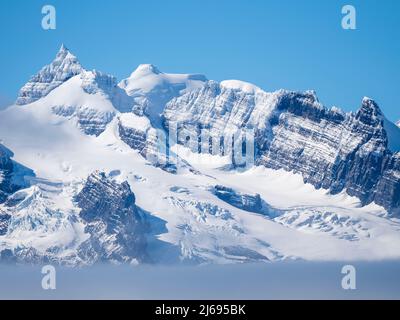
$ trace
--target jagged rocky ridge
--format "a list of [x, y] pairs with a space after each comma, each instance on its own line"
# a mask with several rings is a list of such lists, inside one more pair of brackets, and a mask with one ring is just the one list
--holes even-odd
[[[21, 112], [30, 109], [50, 110], [50, 119], [57, 123], [76, 123], [83, 133], [94, 136], [88, 140], [119, 153], [128, 153], [125, 144], [159, 167], [163, 160], [158, 158], [157, 130], [168, 129], [170, 123], [177, 122], [179, 130], [184, 129], [198, 137], [201, 129], [208, 129], [215, 138], [232, 134], [240, 129], [253, 129], [256, 135], [256, 164], [272, 168], [301, 173], [305, 181], [334, 193], [345, 191], [362, 199], [363, 205], [375, 201], [394, 213], [399, 208], [399, 157], [381, 110], [373, 100], [365, 98], [360, 109], [355, 113], [345, 113], [336, 108], [328, 109], [322, 106], [313, 91], [301, 93], [281, 90], [273, 93], [268, 93], [253, 85], [239, 81], [207, 82], [204, 76], [164, 74], [152, 65], [142, 65], [127, 79], [117, 84], [115, 77], [99, 72], [75, 68], [80, 62], [68, 63], [72, 55], [63, 46], [55, 61], [43, 71], [51, 82], [42, 82], [40, 76], [18, 100], [18, 104], [30, 104], [13, 109]], [[71, 264], [91, 264], [104, 261], [136, 263], [147, 261], [146, 225], [140, 209], [135, 205], [135, 197], [127, 182], [121, 183], [99, 171], [90, 175], [81, 191], [75, 190], [62, 194], [70, 181], [59, 190], [50, 192], [38, 184], [25, 190], [16, 191], [27, 186], [18, 182], [28, 172], [11, 160], [12, 153], [6, 147], [0, 154], [0, 196], [4, 201], [0, 209], [0, 233], [3, 250], [0, 259], [34, 263], [51, 262]], [[238, 212], [249, 218], [256, 217], [248, 212], [266, 215], [263, 219], [291, 228], [308, 232], [317, 230], [339, 238], [354, 241], [374, 236], [367, 222], [330, 208], [305, 208], [273, 209], [249, 188], [243, 192], [216, 183], [231, 183], [213, 180], [205, 187], [201, 184], [206, 178], [205, 174], [197, 172], [203, 177], [190, 176], [190, 180], [196, 181], [195, 188], [168, 187], [172, 195], [162, 190], [157, 195], [156, 203], [161, 198], [170, 205], [154, 210], [155, 214], [182, 211], [182, 219], [176, 228], [182, 230], [182, 238], [175, 245], [180, 247], [180, 257], [206, 262], [217, 257], [227, 260], [256, 261], [283, 259], [280, 252], [272, 249], [257, 256], [270, 245], [258, 239], [243, 240], [244, 245], [229, 245], [242, 237], [247, 237], [246, 230], [236, 216]], [[149, 167], [146, 161], [146, 169], [132, 180], [132, 173], [113, 163], [112, 168], [102, 169], [123, 173], [124, 178], [145, 188]], [[68, 229], [68, 234], [76, 236], [72, 243], [49, 245], [43, 250], [41, 241], [56, 241], [62, 228]], [[69, 212], [57, 206], [65, 200], [74, 200], [77, 211]], [[68, 178], [78, 171], [62, 159], [61, 167]], [[160, 167], [170, 173], [177, 173], [177, 168], [168, 164]], [[29, 246], [25, 235], [39, 241]], [[219, 168], [219, 173], [236, 167], [229, 165]], [[180, 159], [181, 163], [194, 174], [194, 168]], [[84, 233], [75, 231], [77, 225], [83, 225]], [[253, 240], [256, 244], [251, 251], [249, 245]], [[73, 133], [82, 138], [82, 134], [73, 129]], [[60, 191], [59, 202], [53, 199]], [[174, 179], [179, 180], [183, 175], [177, 175]], [[157, 173], [155, 180], [161, 182]], [[213, 151], [212, 141], [209, 150]]]
[[68, 95], [61, 95], [56, 97], [56, 102], [52, 107], [52, 112], [57, 115], [70, 119], [74, 119], [77, 125], [85, 134], [97, 136], [104, 132], [107, 126], [114, 118], [118, 112], [127, 112], [131, 110], [133, 102], [132, 98], [127, 95], [124, 90], [118, 87], [115, 77], [94, 70], [92, 71], [82, 71], [75, 79], [71, 79], [71, 83], [68, 87], [62, 89], [67, 92], [73, 90], [77, 90], [77, 96], [80, 91], [87, 97], [72, 103]]
[[6, 199], [8, 193], [12, 192], [12, 188], [13, 189], [10, 185], [10, 175], [12, 174], [13, 168], [13, 164], [11, 158], [13, 154], [12, 153], [12, 152], [0, 144], [0, 203], [4, 202]]
[[[378, 105], [372, 99], [364, 98], [361, 108], [355, 113], [344, 113], [337, 108], [327, 109], [320, 104], [314, 92], [303, 93], [284, 91], [268, 93], [254, 86], [229, 82], [217, 83], [211, 80], [203, 87], [174, 99], [167, 104], [163, 116], [166, 128], [172, 122], [177, 123], [179, 128], [192, 136], [200, 136], [200, 130], [208, 129], [212, 136], [218, 137], [231, 134], [243, 128], [255, 129], [256, 163], [274, 169], [282, 169], [302, 174], [305, 182], [313, 184], [317, 188], [327, 189], [334, 194], [346, 189], [348, 194], [358, 197], [364, 205], [374, 201], [391, 211], [396, 211], [400, 206], [400, 155], [389, 149], [389, 137], [384, 125], [385, 119]], [[178, 142], [185, 144], [184, 138]]]
[[[132, 110], [136, 115], [149, 120], [152, 125], [158, 126], [158, 115], [161, 111], [165, 129], [171, 121], [179, 123], [179, 127], [198, 135], [201, 129], [209, 129], [213, 135], [218, 136], [229, 134], [242, 128], [254, 128], [256, 136], [256, 163], [275, 169], [283, 169], [303, 174], [305, 182], [311, 183], [317, 188], [329, 189], [333, 194], [346, 190], [351, 195], [358, 196], [364, 205], [374, 201], [390, 210], [399, 208], [399, 155], [389, 148], [390, 141], [384, 124], [385, 119], [377, 104], [370, 99], [364, 99], [359, 112], [346, 114], [335, 108], [327, 109], [320, 104], [314, 92], [297, 93], [282, 90], [274, 93], [268, 93], [253, 85], [238, 81], [225, 81], [221, 83], [206, 80], [205, 76], [195, 75], [180, 76], [164, 74], [152, 65], [142, 65], [118, 86], [114, 77], [94, 71], [86, 72], [75, 57], [63, 45], [54, 61], [45, 67], [22, 88], [17, 103], [26, 104], [44, 97], [52, 90], [80, 73], [82, 89], [89, 94], [99, 93], [109, 99], [116, 110], [99, 110], [86, 106], [76, 107], [65, 105], [52, 106], [56, 114], [68, 117], [75, 116], [78, 124], [85, 133], [97, 136], [103, 132], [117, 112], [128, 112]], [[122, 140], [145, 156], [152, 153], [148, 150], [155, 148], [154, 135], [151, 126], [138, 127], [126, 126], [120, 120], [118, 128]]]
[[127, 181], [120, 184], [107, 177], [104, 173], [96, 171], [89, 176], [82, 190], [75, 198], [76, 203], [81, 210], [79, 216], [86, 223], [85, 230], [91, 237], [79, 246], [78, 255], [83, 261], [102, 262], [110, 261], [130, 263], [135, 262], [142, 262], [146, 260], [146, 241], [145, 236], [146, 226], [135, 204], [135, 196], [131, 190]]
[[146, 234], [148, 230], [145, 218], [135, 204], [135, 196], [127, 182], [118, 183], [111, 177], [97, 170], [88, 177], [81, 190], [73, 199], [76, 205], [76, 210], [70, 210], [60, 207], [54, 197], [58, 193], [62, 199], [69, 193], [64, 194], [63, 186], [39, 184], [28, 189], [17, 192], [8, 198], [3, 207], [5, 212], [0, 215], [0, 236], [3, 236], [0, 257], [1, 262], [37, 264], [48, 263], [67, 265], [91, 265], [104, 262], [119, 263], [142, 263], [148, 261], [146, 249]]
[[84, 70], [75, 56], [63, 45], [62, 45], [54, 61], [50, 64], [41, 69], [39, 73], [32, 77], [27, 84], [22, 87], [19, 93], [16, 103], [22, 105], [36, 101], [45, 96], [51, 91], [56, 88], [67, 80], [80, 73]]
[[77, 126], [86, 134], [97, 136], [102, 133], [118, 112], [130, 112], [134, 104], [134, 99], [127, 95], [126, 91], [118, 86], [116, 78], [110, 75], [95, 70], [89, 71], [83, 68], [76, 57], [63, 45], [62, 45], [54, 60], [48, 65], [43, 68], [37, 75], [33, 76], [30, 80], [20, 91], [16, 104], [21, 105], [31, 104], [38, 101], [38, 103], [32, 105], [37, 108], [40, 103], [41, 99], [45, 98], [45, 104], [51, 107], [51, 111], [55, 114], [75, 121]]

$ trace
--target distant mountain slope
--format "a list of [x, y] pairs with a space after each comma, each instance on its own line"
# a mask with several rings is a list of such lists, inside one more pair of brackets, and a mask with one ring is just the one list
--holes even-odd
[[[173, 99], [167, 105], [163, 114], [166, 126], [176, 122], [181, 130], [186, 130], [188, 136], [200, 136], [201, 130], [208, 129], [213, 137], [230, 135], [239, 130], [246, 128], [255, 130], [256, 156], [256, 163], [274, 169], [282, 169], [302, 174], [305, 182], [313, 184], [317, 188], [329, 189], [334, 194], [346, 189], [349, 194], [360, 198], [364, 205], [374, 201], [390, 210], [398, 210], [400, 203], [400, 130], [385, 118], [377, 104], [369, 98], [364, 98], [360, 109], [355, 113], [345, 113], [336, 108], [328, 109], [320, 104], [314, 92], [303, 93], [283, 91], [268, 93], [254, 86], [238, 81], [217, 83], [211, 80], [203, 87]], [[180, 143], [185, 144], [186, 136], [182, 136]]]
[[[6, 146], [0, 145], [0, 261], [24, 263], [50, 263], [76, 266], [103, 262], [126, 263], [189, 264], [263, 262], [290, 259], [319, 260], [375, 260], [400, 258], [399, 185], [399, 129], [387, 119], [375, 101], [364, 97], [358, 112], [346, 113], [337, 108], [328, 109], [319, 102], [315, 92], [265, 91], [255, 85], [238, 80], [208, 81], [204, 76], [187, 74], [181, 75], [163, 73], [152, 65], [142, 65], [128, 78], [118, 84], [114, 77], [101, 72], [84, 70], [75, 57], [63, 46], [55, 60], [24, 87], [17, 104], [0, 112], [0, 137]], [[230, 138], [243, 128], [255, 133], [255, 166], [245, 167], [232, 159], [232, 145], [239, 145], [242, 152], [248, 150], [241, 139], [217, 145], [225, 137]], [[199, 148], [188, 148], [204, 140], [207, 146], [198, 154]], [[176, 142], [168, 130], [176, 125], [179, 134]], [[200, 136], [201, 130], [209, 130], [210, 136]]]

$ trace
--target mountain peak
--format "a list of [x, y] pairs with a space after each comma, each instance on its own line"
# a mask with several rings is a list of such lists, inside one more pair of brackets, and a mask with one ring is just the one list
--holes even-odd
[[55, 64], [57, 60], [58, 61], [61, 61], [68, 60], [72, 62], [80, 65], [80, 63], [75, 55], [71, 53], [71, 51], [63, 44], [62, 44], [57, 54], [55, 59], [53, 60], [52, 64]]
[[382, 115], [382, 112], [376, 101], [368, 97], [364, 97], [362, 101], [362, 105], [360, 110], [366, 112], [364, 111], [372, 113], [374, 116], [378, 116]]
[[362, 104], [360, 108], [357, 112], [356, 115], [356, 119], [357, 119], [364, 123], [372, 125], [376, 125], [382, 122], [384, 118], [383, 114], [377, 103], [372, 99], [368, 97], [364, 97], [362, 101]]
[[59, 48], [59, 53], [67, 51], [69, 51], [67, 47], [66, 47], [64, 43], [62, 43], [60, 49]]
[[56, 56], [56, 59], [59, 58], [65, 59], [69, 54], [71, 56], [69, 57], [74, 57], [76, 60], [76, 56], [73, 55], [67, 47], [63, 44], [62, 44]]
[[64, 44], [62, 44], [54, 60], [48, 65], [44, 67], [23, 86], [20, 91], [16, 102], [18, 105], [22, 105], [34, 102], [47, 95], [51, 91], [72, 77], [80, 73], [84, 70], [77, 58], [70, 52]]
[[376, 102], [371, 98], [366, 96], [364, 96], [362, 100], [362, 104], [375, 104], [376, 106]]
[[132, 76], [139, 75], [154, 74], [162, 74], [162, 73], [155, 65], [151, 64], [140, 64], [132, 74]]

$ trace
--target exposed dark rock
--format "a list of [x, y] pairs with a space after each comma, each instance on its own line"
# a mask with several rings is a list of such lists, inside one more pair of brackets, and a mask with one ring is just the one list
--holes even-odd
[[1, 144], [0, 145], [0, 204], [6, 201], [9, 195], [10, 195], [18, 190], [28, 186], [29, 182], [25, 179], [29, 176], [34, 176], [33, 171], [19, 164], [12, 160], [12, 158], [14, 155], [10, 150]]
[[98, 262], [102, 261], [131, 262], [135, 260], [143, 262], [146, 258], [146, 243], [145, 236], [146, 226], [135, 204], [135, 197], [127, 181], [120, 184], [100, 172], [95, 172], [88, 177], [85, 185], [82, 190], [75, 198], [77, 204], [81, 209], [80, 216], [87, 224], [84, 231], [91, 236], [80, 246], [78, 254], [84, 261]]
[[[348, 194], [358, 197], [363, 205], [374, 202], [395, 213], [400, 207], [400, 178], [399, 153], [395, 154], [389, 147], [389, 139], [384, 117], [376, 102], [368, 98], [364, 98], [360, 109], [355, 113], [345, 113], [336, 108], [328, 109], [320, 104], [314, 92], [310, 91], [303, 93], [284, 91], [269, 93], [256, 89], [249, 91], [229, 88], [211, 81], [202, 88], [174, 99], [167, 105], [163, 115], [164, 127], [168, 128], [171, 123], [176, 123], [179, 130], [183, 130], [193, 137], [200, 137], [200, 130], [207, 129], [213, 137], [221, 138], [235, 130], [246, 128], [255, 129], [255, 163], [274, 169], [282, 169], [302, 174], [304, 181], [313, 185], [317, 188], [324, 188], [334, 194], [346, 190]], [[226, 151], [226, 146], [222, 145], [222, 154]], [[180, 144], [186, 143], [177, 137]], [[400, 134], [394, 139], [400, 139]]]
[[264, 209], [262, 200], [259, 194], [251, 195], [241, 193], [234, 190], [230, 188], [218, 185], [216, 185], [212, 190], [215, 195], [220, 199], [228, 203], [237, 208], [247, 211], [258, 213], [263, 213]]

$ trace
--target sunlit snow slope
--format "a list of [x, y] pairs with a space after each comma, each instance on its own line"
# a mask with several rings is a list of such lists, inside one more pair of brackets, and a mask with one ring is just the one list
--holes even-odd
[[[244, 119], [263, 129], [268, 119], [285, 113], [273, 108], [285, 92], [269, 94], [250, 84], [233, 80], [219, 84], [206, 82], [204, 76], [164, 74], [152, 65], [141, 65], [131, 76], [118, 85], [113, 77], [96, 71], [77, 70], [75, 60], [70, 71], [60, 58], [72, 59], [62, 46], [56, 65], [65, 65], [67, 77], [45, 76], [50, 79], [62, 79], [48, 92], [48, 86], [32, 101], [11, 106], [0, 113], [0, 136], [2, 143], [14, 154], [8, 153], [0, 163], [0, 186], [5, 177], [1, 165], [12, 161], [32, 170], [28, 184], [8, 193], [0, 207], [0, 260], [34, 263], [52, 262], [70, 265], [82, 265], [100, 262], [173, 264], [228, 263], [294, 259], [317, 260], [375, 260], [400, 258], [400, 220], [373, 202], [366, 206], [356, 197], [352, 197], [344, 190], [335, 194], [304, 182], [302, 174], [281, 168], [268, 168], [261, 164], [246, 170], [232, 167], [231, 159], [225, 156], [194, 153], [182, 145], [171, 145], [172, 152], [180, 159], [175, 169], [152, 164], [147, 155], [153, 155], [154, 140], [145, 139], [163, 125], [164, 120], [178, 109], [183, 120], [199, 117], [213, 127], [227, 130], [241, 124]], [[295, 125], [299, 118], [289, 118], [287, 123]], [[330, 149], [321, 158], [331, 159]], [[310, 131], [319, 129], [309, 121]], [[392, 129], [392, 137], [397, 138], [399, 133]], [[288, 132], [281, 129], [282, 139]], [[206, 101], [217, 96], [208, 106]], [[299, 130], [296, 137], [303, 139]]]

